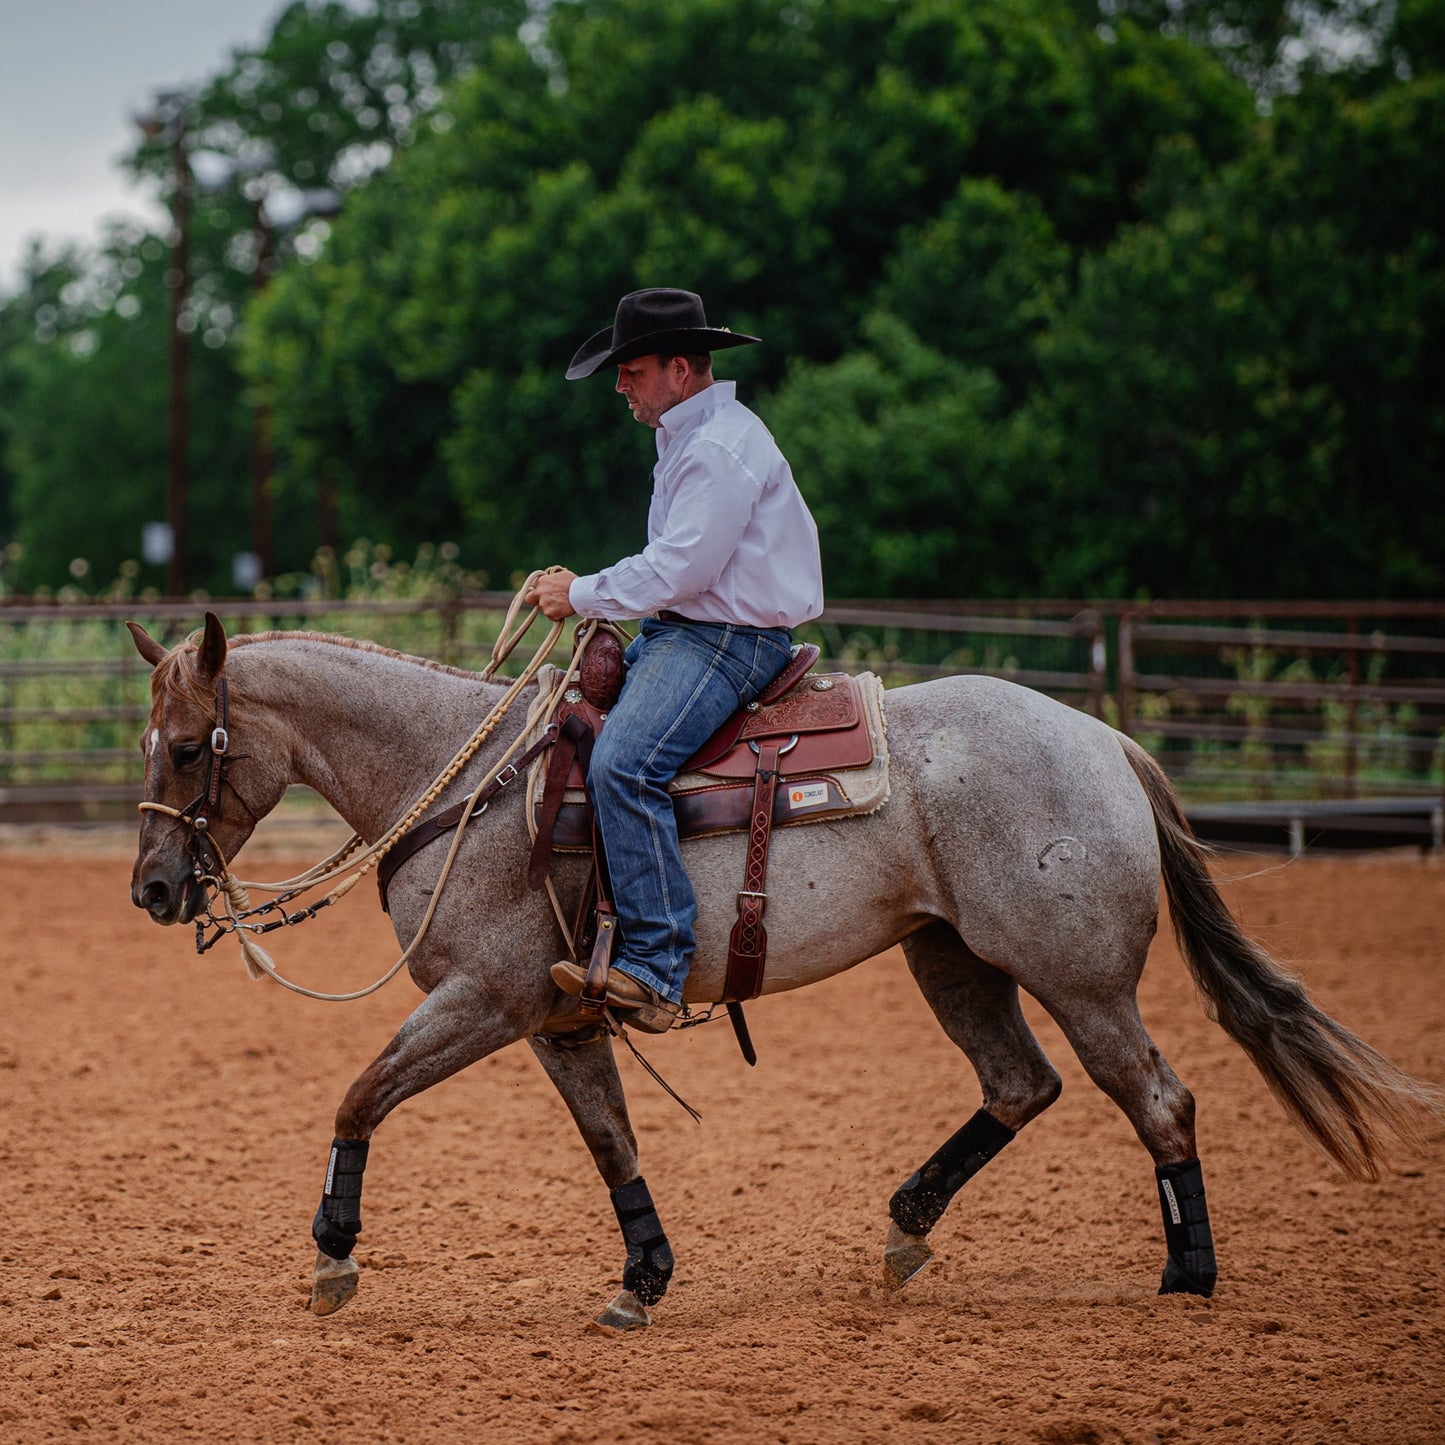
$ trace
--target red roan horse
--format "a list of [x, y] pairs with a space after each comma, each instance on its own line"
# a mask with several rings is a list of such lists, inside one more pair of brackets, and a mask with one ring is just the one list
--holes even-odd
[[[871, 816], [780, 831], [773, 841], [767, 993], [793, 989], [840, 972], [900, 942], [921, 993], [979, 1075], [983, 1107], [893, 1194], [885, 1260], [898, 1285], [931, 1256], [926, 1237], [962, 1184], [1058, 1097], [1060, 1081], [1019, 1010], [1021, 986], [1056, 1020], [1092, 1078], [1128, 1117], [1152, 1159], [1168, 1250], [1160, 1292], [1211, 1293], [1217, 1270], [1195, 1140], [1193, 1099], [1143, 1029], [1134, 994], [1156, 926], [1160, 869], [1182, 953], [1210, 1013], [1247, 1052], [1296, 1124], [1349, 1176], [1374, 1178], [1390, 1137], [1418, 1144], [1423, 1115], [1439, 1111], [1439, 1098], [1326, 1015], [1242, 933], [1220, 898], [1164, 774], [1140, 748], [1102, 723], [1025, 688], [977, 676], [903, 687], [887, 695], [891, 797]], [[170, 652], [132, 624], [137, 648], [153, 668], [153, 708], [143, 742], [147, 798], [185, 816], [145, 812], [131, 896], [158, 924], [186, 923], [204, 907], [209, 861], [192, 821], [212, 763], [219, 680], [227, 681], [231, 758], [222, 771], [223, 819], [210, 818], [215, 844], [229, 860], [293, 782], [311, 786], [365, 839], [376, 840], [407, 811], [504, 691], [476, 675], [336, 637], [281, 632], [228, 639], [211, 614], [201, 635]], [[622, 1290], [600, 1318], [613, 1325], [643, 1325], [668, 1285], [673, 1257], [644, 1181], [609, 1038], [567, 1048], [582, 1021], [547, 972], [564, 950], [550, 905], [525, 882], [530, 842], [519, 800], [504, 793], [468, 831], [429, 930], [408, 966], [425, 999], [343, 1098], [313, 1235], [318, 1245], [313, 1309], [329, 1314], [355, 1292], [362, 1175], [371, 1136], [396, 1105], [506, 1045], [526, 1038], [567, 1104], [612, 1196], [627, 1251]], [[725, 835], [686, 843], [684, 855], [699, 898], [698, 950], [685, 995], [693, 1004], [719, 999], [741, 865], [741, 838]], [[429, 848], [407, 861], [389, 886], [391, 916], [400, 940], [414, 937], [447, 851]], [[519, 730], [516, 720], [489, 741], [435, 806], [464, 798]], [[555, 870], [563, 898], [578, 896], [584, 867], [574, 859]]]

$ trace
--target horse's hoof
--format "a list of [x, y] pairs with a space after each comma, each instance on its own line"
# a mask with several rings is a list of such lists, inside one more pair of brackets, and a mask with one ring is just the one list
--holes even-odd
[[648, 1311], [631, 1291], [623, 1289], [597, 1318], [596, 1323], [606, 1327], [625, 1330], [642, 1328], [650, 1325], [652, 1321]]
[[897, 1290], [933, 1260], [934, 1253], [925, 1236], [907, 1233], [891, 1220], [884, 1251], [885, 1283], [889, 1289]]
[[310, 1303], [310, 1311], [319, 1317], [334, 1313], [350, 1300], [357, 1290], [359, 1281], [359, 1266], [353, 1258], [338, 1260], [318, 1251], [313, 1278], [313, 1290]]

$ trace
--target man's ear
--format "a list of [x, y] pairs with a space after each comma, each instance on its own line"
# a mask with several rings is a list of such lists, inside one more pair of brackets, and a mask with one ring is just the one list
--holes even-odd
[[137, 651], [148, 664], [153, 668], [167, 656], [167, 649], [149, 635], [141, 625], [133, 621], [127, 621], [126, 625], [130, 632]]
[[218, 677], [224, 665], [227, 651], [227, 640], [223, 625], [214, 613], [206, 612], [204, 633], [199, 647], [198, 674], [202, 680], [211, 681]]

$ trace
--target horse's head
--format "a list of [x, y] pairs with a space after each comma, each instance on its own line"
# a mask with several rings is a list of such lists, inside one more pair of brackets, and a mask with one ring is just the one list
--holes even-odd
[[286, 785], [274, 761], [248, 754], [244, 704], [236, 697], [225, 671], [228, 639], [217, 616], [207, 612], [203, 632], [169, 651], [134, 622], [127, 623], [138, 651], [152, 667], [152, 710], [140, 743], [145, 763], [145, 791], [139, 849], [132, 876], [131, 900], [163, 925], [192, 920], [206, 899], [203, 880], [214, 872], [217, 851], [229, 861], [251, 835], [257, 820], [277, 803]]

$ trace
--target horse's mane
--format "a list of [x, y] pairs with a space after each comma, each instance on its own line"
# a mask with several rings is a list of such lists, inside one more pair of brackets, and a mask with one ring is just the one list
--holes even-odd
[[[228, 639], [228, 651], [252, 644], [283, 641], [324, 644], [374, 654], [447, 675], [472, 680], [479, 678], [478, 673], [400, 651], [372, 642], [333, 634], [302, 630], [271, 630], [262, 632], [239, 634]], [[203, 632], [198, 630], [170, 652], [156, 666], [152, 675], [152, 696], [158, 698], [162, 693], [208, 710], [213, 707], [214, 701], [210, 685], [202, 683], [197, 674], [196, 661]]]

